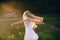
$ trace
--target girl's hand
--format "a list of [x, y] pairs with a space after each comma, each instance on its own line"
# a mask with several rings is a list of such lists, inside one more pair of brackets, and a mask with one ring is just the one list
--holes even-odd
[[16, 24], [17, 23], [12, 23], [11, 26], [15, 26]]
[[13, 24], [10, 25], [13, 26]]

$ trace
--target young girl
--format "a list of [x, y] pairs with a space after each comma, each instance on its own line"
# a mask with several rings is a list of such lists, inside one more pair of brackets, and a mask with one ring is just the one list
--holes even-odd
[[24, 12], [23, 16], [23, 20], [21, 20], [17, 22], [11, 24], [12, 26], [16, 24], [21, 23], [23, 22], [25, 26], [25, 33], [24, 40], [38, 40], [38, 36], [35, 32], [34, 29], [38, 27], [37, 26], [36, 24], [44, 24], [43, 21], [43, 17], [39, 17], [34, 15], [30, 12], [28, 10]]

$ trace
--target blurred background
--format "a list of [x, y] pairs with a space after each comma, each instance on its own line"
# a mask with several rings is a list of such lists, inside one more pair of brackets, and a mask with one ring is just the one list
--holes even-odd
[[[23, 1], [19, 0], [0, 0], [0, 40], [23, 40], [24, 38], [25, 28], [23, 22], [22, 24], [14, 25], [16, 26], [11, 26], [11, 22], [12, 23], [16, 22], [22, 19], [22, 14], [23, 16], [24, 11], [28, 10], [33, 14], [37, 16], [42, 16], [44, 19], [45, 24], [39, 25], [38, 26], [35, 30], [35, 31], [39, 36], [39, 40], [60, 40], [60, 15], [59, 6], [59, 2], [56, 0], [21, 0]], [[30, 35], [31, 35], [31, 34], [30, 33]]]

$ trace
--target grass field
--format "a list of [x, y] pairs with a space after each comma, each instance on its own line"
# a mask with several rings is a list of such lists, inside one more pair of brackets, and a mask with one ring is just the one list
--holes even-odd
[[[45, 19], [46, 23], [42, 25], [38, 25], [38, 26], [35, 30], [36, 32], [39, 36], [39, 40], [60, 40], [60, 37], [59, 39], [60, 35], [60, 29], [56, 28], [55, 25], [57, 22], [57, 18], [56, 17], [52, 17], [48, 16], [49, 17], [45, 16], [44, 17], [44, 21]], [[10, 21], [12, 20], [8, 21], [4, 21], [0, 22], [0, 40], [23, 40], [24, 38], [25, 29], [24, 24], [20, 24], [13, 26], [9, 25], [14, 22], [16, 21]], [[31, 35], [31, 34], [30, 33], [30, 35]]]

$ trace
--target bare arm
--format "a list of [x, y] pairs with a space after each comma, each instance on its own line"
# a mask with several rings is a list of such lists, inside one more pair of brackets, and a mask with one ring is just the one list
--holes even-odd
[[20, 21], [12, 23], [11, 26], [18, 25], [16, 24], [23, 23], [23, 20], [20, 20]]

